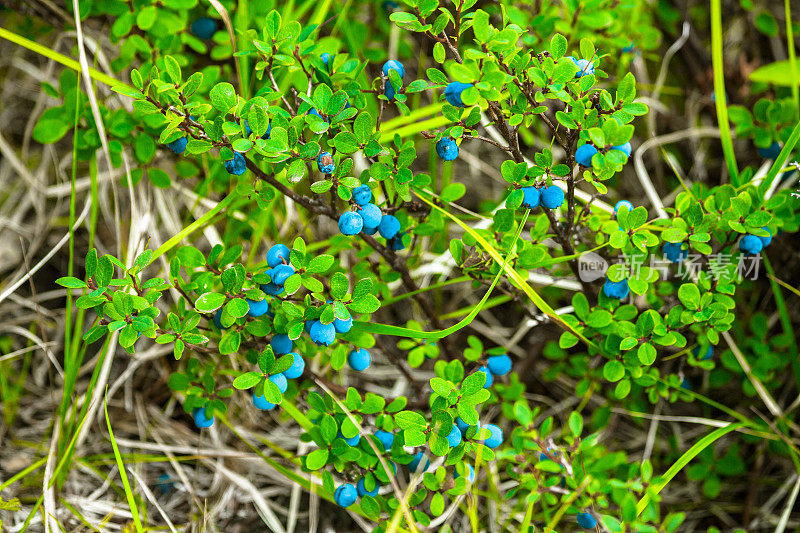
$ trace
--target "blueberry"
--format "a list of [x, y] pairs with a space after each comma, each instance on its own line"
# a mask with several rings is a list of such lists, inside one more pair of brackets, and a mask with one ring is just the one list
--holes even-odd
[[592, 529], [596, 528], [597, 522], [593, 515], [587, 512], [583, 512], [577, 514], [577, 523], [581, 528], [586, 529]]
[[454, 424], [451, 430], [447, 435], [446, 438], [451, 448], [457, 447], [461, 443], [462, 439], [462, 435], [460, 430], [456, 424]]
[[312, 108], [306, 113], [309, 115], [313, 115], [317, 117], [322, 120], [327, 122], [327, 120], [318, 112], [316, 108]]
[[623, 144], [616, 146], [612, 146], [612, 149], [621, 151], [626, 154], [626, 156], [630, 157], [632, 149], [630, 141]]
[[614, 212], [615, 216], [620, 208], [620, 207], [625, 206], [629, 212], [633, 210], [634, 208], [633, 204], [630, 201], [626, 200], [621, 200], [615, 204], [614, 208]]
[[336, 504], [342, 507], [348, 507], [354, 504], [358, 498], [358, 493], [356, 487], [351, 484], [346, 483], [339, 486], [334, 492], [334, 500]]
[[190, 30], [192, 34], [201, 39], [210, 39], [214, 34], [216, 30], [216, 22], [214, 19], [207, 17], [200, 17], [193, 21], [190, 27]]
[[402, 237], [405, 235], [405, 232], [400, 232], [390, 239], [388, 240], [387, 245], [391, 250], [395, 251], [399, 251], [405, 248]]
[[[427, 469], [430, 464], [429, 460], [424, 457], [424, 452], [420, 451], [414, 455], [412, 461], [408, 465], [410, 471], [414, 472], [418, 472], [421, 468], [423, 471]], [[421, 463], [424, 458], [424, 463]]]
[[[475, 478], [475, 474], [474, 467], [471, 465], [467, 464], [464, 468], [468, 471], [466, 478], [467, 480], [470, 484], [474, 482]], [[457, 471], [456, 471], [454, 475], [454, 479], [460, 477]]]
[[317, 164], [319, 171], [325, 174], [332, 174], [335, 169], [335, 164], [334, 160], [332, 156], [329, 152], [325, 151], [318, 155]]
[[331, 324], [324, 324], [319, 321], [315, 321], [310, 330], [310, 336], [312, 341], [319, 345], [323, 345], [328, 346], [334, 342], [336, 334], [335, 327]]
[[599, 151], [592, 145], [587, 143], [579, 147], [578, 148], [575, 153], [575, 160], [581, 165], [587, 167], [592, 167], [592, 158]]
[[337, 435], [338, 438], [342, 438], [347, 444], [353, 447], [354, 447], [359, 443], [360, 439], [360, 435], [358, 434], [357, 434], [352, 437], [348, 438], [344, 437], [340, 430]]
[[227, 327], [223, 325], [222, 320], [221, 322], [222, 312], [222, 308], [219, 308], [216, 312], [213, 318], [214, 324], [220, 329], [227, 329]]
[[772, 238], [772, 235], [769, 229], [766, 226], [761, 228], [770, 234], [766, 237], [759, 236], [759, 238], [762, 242], [763, 246], [763, 248], [767, 247], [771, 242]]
[[293, 364], [282, 374], [288, 379], [294, 379], [299, 378], [302, 374], [305, 368], [305, 363], [304, 358], [300, 354], [293, 352], [289, 354], [293, 356]]
[[754, 235], [748, 234], [741, 238], [739, 245], [739, 249], [746, 254], [750, 255], [754, 255], [759, 253], [763, 248], [763, 243], [761, 239]]
[[435, 148], [437, 154], [442, 160], [447, 161], [455, 160], [458, 156], [459, 148], [454, 139], [450, 137], [444, 137], [436, 143]]
[[280, 264], [266, 272], [270, 275], [272, 282], [278, 285], [284, 285], [287, 279], [295, 273], [294, 268], [290, 265]]
[[671, 262], [676, 263], [681, 263], [687, 258], [688, 254], [688, 248], [682, 243], [674, 243], [666, 242], [663, 247], [663, 253]]
[[360, 478], [357, 484], [357, 492], [360, 497], [367, 495], [374, 497], [378, 494], [379, 488], [376, 482], [373, 491], [367, 491], [365, 483], [365, 478]]
[[333, 325], [337, 333], [346, 333], [352, 328], [353, 322], [352, 317], [346, 320], [334, 319]]
[[371, 363], [371, 357], [369, 353], [366, 349], [360, 348], [351, 351], [348, 355], [348, 363], [351, 368], [356, 371], [362, 371], [368, 368]]
[[352, 196], [355, 202], [359, 205], [363, 205], [367, 204], [371, 201], [372, 197], [372, 192], [369, 186], [365, 184], [363, 184], [352, 190]]
[[380, 441], [386, 451], [390, 450], [393, 444], [394, 440], [394, 434], [383, 430], [377, 430], [374, 435]]
[[494, 375], [505, 375], [511, 370], [512, 362], [509, 356], [505, 354], [494, 356], [488, 358], [487, 366], [490, 372]]
[[342, 214], [339, 219], [338, 224], [339, 230], [343, 235], [350, 236], [358, 234], [363, 229], [363, 219], [356, 212], [349, 211]]
[[321, 54], [320, 58], [322, 62], [326, 67], [330, 67], [331, 65], [331, 59], [334, 57], [330, 54], [328, 53], [324, 53], [322, 54]]
[[398, 219], [392, 215], [383, 215], [378, 226], [378, 230], [381, 236], [386, 239], [390, 239], [396, 235], [401, 229], [401, 225]]
[[[269, 295], [276, 296], [283, 292], [283, 285], [279, 285], [273, 282], [266, 284], [262, 284], [260, 287], [263, 292]], [[271, 271], [267, 271], [268, 275]]]
[[362, 228], [362, 232], [367, 235], [373, 235], [377, 233], [378, 232], [378, 228], [377, 227], [373, 228], [368, 228], [364, 227], [366, 228]]
[[383, 75], [389, 77], [389, 70], [395, 70], [402, 79], [405, 74], [405, 70], [403, 65], [398, 61], [394, 60], [390, 60], [385, 63], [384, 64], [382, 69]]
[[584, 59], [576, 59], [573, 57], [569, 58], [574, 62], [578, 69], [575, 75], [576, 78], [579, 78], [585, 75], [595, 74], [594, 73], [595, 68], [593, 63], [588, 60]]
[[207, 428], [212, 426], [214, 422], [214, 417], [212, 416], [209, 418], [206, 413], [206, 407], [200, 408], [195, 408], [192, 413], [195, 423], [198, 428]]
[[[244, 121], [244, 125], [246, 132], [247, 136], [250, 136], [252, 134], [252, 130], [246, 118]], [[269, 139], [271, 131], [271, 121], [268, 125], [267, 131], [263, 134], [261, 138], [264, 139]]]
[[242, 175], [246, 170], [246, 162], [245, 158], [242, 154], [238, 152], [234, 152], [233, 159], [224, 161], [224, 166], [229, 173], [233, 175]]
[[625, 298], [629, 292], [629, 288], [627, 279], [615, 282], [607, 278], [604, 285], [603, 290], [604, 293], [607, 297], [619, 299]]
[[488, 447], [494, 449], [501, 445], [503, 441], [503, 434], [501, 429], [496, 425], [492, 424], [488, 424], [483, 428], [489, 430], [490, 436], [484, 440], [484, 444]]
[[687, 378], [683, 378], [680, 384], [680, 387], [686, 390], [691, 390], [691, 383], [689, 379]]
[[457, 417], [456, 420], [456, 425], [460, 431], [463, 437], [466, 433], [469, 427], [472, 427], [464, 421], [459, 417]]
[[386, 80], [384, 88], [384, 94], [387, 98], [389, 101], [393, 101], [396, 93], [394, 87], [391, 82], [390, 80]]
[[176, 154], [180, 154], [184, 152], [188, 143], [188, 139], [185, 137], [181, 137], [167, 144], [167, 148], [168, 148]]
[[276, 374], [270, 375], [268, 379], [278, 387], [278, 388], [282, 395], [287, 389], [288, 385], [287, 379], [284, 374]]
[[492, 385], [493, 379], [492, 374], [486, 366], [482, 366], [477, 370], [486, 374], [486, 378], [484, 385], [484, 388], [488, 388]]
[[269, 304], [266, 299], [259, 301], [252, 300], [250, 299], [246, 299], [248, 306], [248, 312], [247, 314], [251, 317], [259, 317], [263, 315], [268, 312], [269, 308]]
[[393, 0], [384, 0], [381, 5], [382, 9], [386, 12], [389, 13], [393, 12], [399, 8], [400, 7], [398, 3]]
[[757, 152], [762, 158], [767, 159], [776, 159], [780, 153], [782, 147], [777, 141], [773, 141], [771, 145], [765, 148], [758, 148]]
[[564, 201], [564, 191], [559, 187], [555, 185], [551, 185], [551, 186], [544, 188], [541, 193], [541, 206], [550, 209], [555, 209], [561, 206]]
[[370, 203], [367, 203], [360, 206], [360, 210], [356, 212], [361, 216], [363, 223], [363, 227], [374, 228], [380, 224], [383, 215], [380, 208], [374, 204]]
[[277, 334], [279, 335], [274, 335], [270, 343], [274, 353], [278, 355], [282, 355], [287, 354], [291, 352], [293, 348], [293, 343], [289, 336], [284, 334]]
[[710, 344], [705, 351], [703, 356], [699, 357], [700, 355], [701, 347], [699, 346], [694, 349], [693, 352], [694, 355], [702, 360], [707, 360], [712, 358], [713, 356], [713, 348]]
[[539, 206], [540, 202], [541, 194], [537, 187], [530, 186], [522, 188], [523, 196], [522, 207], [529, 209], [533, 209]]
[[447, 86], [444, 93], [447, 102], [456, 107], [464, 107], [464, 104], [462, 100], [462, 95], [463, 91], [473, 86], [472, 84], [459, 82], [450, 82]]
[[265, 396], [256, 396], [255, 392], [251, 393], [253, 405], [257, 408], [261, 410], [270, 410], [276, 407], [276, 404], [271, 403], [267, 401]]
[[290, 249], [286, 246], [282, 244], [275, 244], [267, 251], [267, 262], [269, 266], [274, 268], [280, 264], [289, 263], [290, 257]]

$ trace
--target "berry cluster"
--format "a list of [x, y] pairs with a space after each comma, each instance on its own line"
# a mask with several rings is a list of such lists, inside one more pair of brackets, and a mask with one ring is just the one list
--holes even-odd
[[387, 239], [389, 247], [396, 251], [403, 248], [401, 228], [400, 222], [394, 215], [384, 214], [378, 206], [372, 202], [372, 192], [369, 186], [365, 184], [353, 189], [352, 197], [355, 211], [347, 211], [340, 216], [338, 226], [341, 233], [347, 236], [355, 235], [362, 232], [367, 235], [373, 235], [378, 232], [382, 238]]
[[769, 245], [772, 239], [772, 234], [767, 227], [762, 227], [763, 230], [767, 232], [768, 236], [759, 236], [751, 234], [747, 234], [742, 237], [739, 243], [739, 249], [744, 253], [748, 255], [756, 255]]

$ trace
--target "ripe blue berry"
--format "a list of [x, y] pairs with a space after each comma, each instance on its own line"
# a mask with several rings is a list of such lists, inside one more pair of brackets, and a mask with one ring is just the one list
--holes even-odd
[[207, 428], [212, 426], [214, 422], [214, 416], [207, 417], [205, 406], [201, 408], [195, 408], [193, 411], [193, 416], [195, 423], [198, 428]]
[[326, 67], [330, 67], [331, 66], [330, 61], [332, 58], [331, 54], [327, 53], [322, 53], [324, 54], [321, 54], [320, 58], [322, 62]]
[[488, 358], [487, 366], [490, 372], [494, 375], [505, 375], [512, 369], [512, 362], [509, 356], [505, 354], [494, 356]]
[[333, 325], [337, 333], [346, 333], [352, 328], [353, 322], [352, 317], [346, 320], [334, 319]]
[[365, 478], [360, 478], [357, 484], [357, 492], [360, 498], [367, 495], [374, 497], [378, 494], [379, 488], [376, 482], [372, 491], [369, 491], [366, 489]]
[[[475, 478], [475, 474], [474, 467], [471, 465], [467, 464], [465, 467], [466, 471], [467, 469], [467, 474], [466, 478], [468, 482], [470, 484], [474, 482]], [[460, 476], [457, 470], [454, 475], [454, 479], [455, 478], [461, 477]]]
[[348, 355], [348, 363], [351, 368], [356, 371], [362, 371], [368, 368], [371, 363], [371, 357], [369, 353], [366, 349], [360, 348], [351, 351]]
[[332, 156], [329, 152], [325, 151], [318, 155], [317, 164], [319, 171], [325, 174], [332, 174], [335, 169], [335, 164], [334, 160]]
[[286, 246], [282, 244], [275, 244], [267, 251], [267, 262], [269, 266], [274, 268], [280, 264], [288, 264], [290, 259], [290, 249]]
[[390, 239], [396, 235], [401, 229], [401, 225], [398, 219], [392, 215], [383, 215], [378, 226], [378, 230], [381, 236], [386, 239]]
[[389, 70], [395, 70], [402, 79], [405, 74], [405, 70], [403, 65], [398, 61], [394, 60], [390, 60], [385, 63], [384, 64], [382, 69], [383, 75], [389, 77]]
[[629, 292], [629, 288], [627, 279], [615, 282], [607, 278], [604, 285], [603, 290], [604, 293], [607, 297], [619, 299], [625, 298]]
[[357, 489], [351, 484], [346, 483], [339, 486], [334, 492], [334, 500], [336, 504], [342, 507], [348, 507], [352, 505], [357, 501], [358, 497]]
[[258, 301], [247, 299], [248, 307], [248, 315], [255, 318], [263, 315], [268, 312], [269, 308], [269, 304], [266, 299]]
[[663, 247], [663, 253], [671, 262], [676, 263], [680, 263], [684, 261], [688, 255], [688, 248], [682, 243], [672, 243], [666, 242]]
[[612, 149], [621, 151], [626, 154], [626, 156], [630, 157], [632, 149], [630, 141], [625, 143], [617, 146], [613, 146]]
[[293, 343], [288, 335], [282, 334], [274, 335], [270, 343], [274, 353], [278, 355], [282, 355], [287, 354], [291, 352], [293, 348]]
[[394, 440], [394, 434], [383, 430], [377, 430], [374, 435], [380, 441], [386, 451], [390, 450], [393, 444]]
[[320, 345], [328, 346], [334, 342], [336, 334], [335, 327], [331, 324], [324, 324], [317, 320], [312, 325], [309, 332], [311, 340], [317, 344]]
[[270, 410], [277, 406], [276, 405], [267, 401], [265, 396], [256, 396], [255, 392], [251, 392], [253, 405], [257, 408], [261, 410]]
[[377, 227], [375, 228], [362, 228], [362, 232], [367, 235], [373, 235], [377, 233], [378, 232], [378, 228]]
[[776, 159], [780, 153], [781, 149], [781, 145], [775, 140], [771, 145], [765, 148], [758, 148], [757, 152], [762, 158], [767, 159]]
[[[250, 136], [252, 134], [252, 130], [246, 118], [244, 121], [244, 125], [246, 132], [247, 136]], [[264, 139], [269, 139], [271, 131], [271, 121], [270, 123], [269, 121], [267, 130], [261, 138]]]
[[492, 385], [493, 379], [492, 374], [486, 366], [482, 366], [477, 370], [486, 374], [486, 378], [484, 385], [484, 388], [488, 388]]
[[463, 437], [466, 433], [469, 427], [472, 427], [459, 417], [457, 417], [455, 422]]
[[747, 234], [740, 240], [739, 245], [739, 249], [746, 254], [750, 255], [754, 255], [759, 253], [763, 248], [763, 243], [761, 239], [755, 235]]
[[180, 154], [184, 152], [188, 143], [188, 139], [185, 137], [181, 137], [167, 144], [167, 148], [168, 148], [176, 154]]
[[701, 357], [699, 357], [701, 348], [700, 346], [696, 347], [693, 351], [694, 355], [702, 360], [706, 360], [712, 358], [713, 356], [713, 348], [710, 344], [705, 351], [704, 355]]
[[269, 380], [276, 385], [281, 393], [282, 395], [286, 391], [288, 386], [288, 382], [284, 374], [274, 374], [269, 376]]
[[316, 108], [311, 108], [308, 112], [307, 110], [307, 115], [313, 115], [317, 117], [322, 120], [327, 122], [327, 119], [322, 116], [317, 110]]
[[681, 382], [680, 387], [686, 390], [691, 390], [691, 383], [689, 379], [688, 378], [684, 378]]
[[493, 424], [488, 424], [483, 428], [489, 430], [490, 436], [484, 440], [484, 444], [488, 447], [494, 449], [501, 445], [503, 441], [503, 434], [501, 428]]
[[[260, 287], [262, 291], [266, 294], [270, 295], [275, 296], [279, 295], [284, 290], [283, 285], [279, 285], [273, 282], [271, 282], [266, 284], [262, 284]], [[267, 274], [270, 274], [271, 270], [267, 270]]]
[[462, 100], [462, 95], [463, 91], [473, 86], [472, 84], [454, 81], [448, 84], [444, 93], [447, 102], [456, 107], [464, 107], [464, 104]]
[[214, 19], [207, 17], [200, 17], [192, 22], [190, 29], [191, 33], [200, 39], [210, 39], [214, 34], [216, 30], [216, 22]]
[[349, 445], [353, 447], [354, 447], [359, 443], [360, 439], [360, 436], [361, 435], [357, 434], [352, 437], [348, 438], [344, 437], [344, 436], [341, 432], [338, 432], [337, 437], [342, 439]]
[[380, 208], [374, 204], [371, 203], [367, 203], [360, 206], [360, 210], [356, 212], [361, 216], [363, 223], [363, 227], [372, 228], [376, 228], [380, 223], [383, 215]]
[[282, 374], [288, 379], [294, 379], [299, 378], [302, 374], [305, 368], [305, 364], [304, 359], [300, 354], [293, 352], [289, 354], [293, 356], [293, 364]]
[[405, 248], [402, 237], [405, 235], [405, 232], [400, 232], [390, 239], [388, 240], [387, 245], [391, 250], [395, 251], [399, 251]]
[[762, 227], [762, 229], [768, 232], [769, 234], [770, 235], [765, 237], [759, 236], [759, 238], [762, 242], [763, 246], [763, 248], [767, 247], [771, 242], [772, 238], [772, 235], [769, 229], [765, 226], [766, 227]]
[[594, 74], [595, 67], [593, 63], [588, 60], [584, 59], [576, 59], [573, 57], [569, 58], [574, 62], [578, 69], [575, 75], [576, 78], [579, 78], [585, 75]]
[[386, 96], [389, 101], [393, 101], [396, 93], [394, 87], [391, 82], [391, 81], [387, 79], [385, 83], [384, 91], [384, 95]]
[[459, 152], [459, 148], [454, 139], [450, 137], [444, 137], [436, 143], [435, 148], [437, 154], [443, 161], [451, 161], [457, 159]]
[[213, 321], [217, 328], [222, 329], [226, 329], [226, 327], [222, 324], [221, 320], [222, 312], [222, 308], [219, 308], [216, 312], [213, 318]]
[[358, 234], [363, 228], [363, 219], [357, 213], [350, 211], [341, 214], [338, 223], [338, 228], [343, 235], [350, 236]]
[[522, 188], [523, 196], [522, 207], [529, 209], [534, 209], [539, 206], [540, 202], [541, 194], [537, 187], [530, 186]]
[[[421, 469], [423, 472], [427, 469], [430, 464], [429, 460], [423, 456], [425, 452], [419, 451], [414, 456], [411, 462], [408, 463], [409, 470], [413, 472], [417, 472]], [[424, 457], [424, 462], [422, 461]]]
[[363, 184], [353, 189], [352, 194], [353, 200], [359, 205], [364, 205], [369, 203], [372, 199], [372, 193], [370, 188], [367, 184]]
[[286, 281], [290, 277], [295, 273], [294, 268], [290, 265], [280, 264], [266, 272], [274, 283], [282, 286]]
[[587, 167], [592, 167], [592, 158], [599, 151], [592, 145], [587, 143], [579, 147], [578, 148], [575, 153], [575, 160], [581, 165]]
[[446, 438], [451, 448], [453, 448], [461, 444], [462, 439], [462, 435], [460, 430], [456, 424], [454, 424], [451, 430], [447, 435]]
[[542, 190], [541, 195], [541, 205], [546, 208], [551, 209], [555, 209], [561, 206], [564, 201], [564, 191], [559, 187], [555, 185], [552, 185]]
[[238, 152], [234, 152], [233, 159], [224, 161], [224, 166], [229, 173], [233, 175], [242, 175], [246, 170], [246, 162], [245, 158], [242, 154]]
[[621, 207], [626, 207], [629, 212], [633, 210], [634, 208], [633, 204], [630, 201], [626, 200], [621, 200], [615, 204], [614, 209], [614, 214], [616, 215]]
[[587, 512], [583, 512], [576, 515], [577, 523], [581, 528], [586, 529], [592, 529], [596, 528], [597, 522], [593, 515]]

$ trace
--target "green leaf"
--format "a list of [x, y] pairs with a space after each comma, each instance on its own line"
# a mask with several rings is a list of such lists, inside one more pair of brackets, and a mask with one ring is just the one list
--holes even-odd
[[697, 286], [692, 283], [687, 283], [680, 286], [678, 290], [678, 297], [685, 307], [690, 310], [697, 310], [700, 306], [700, 292]]
[[308, 469], [313, 471], [318, 470], [324, 466], [328, 462], [329, 453], [328, 449], [321, 448], [313, 451], [306, 457], [306, 466]]
[[625, 374], [625, 369], [622, 363], [616, 360], [611, 360], [606, 362], [603, 368], [603, 375], [605, 379], [611, 382], [616, 382], [623, 378]]
[[74, 277], [61, 277], [56, 280], [56, 283], [66, 288], [74, 289], [83, 288], [87, 287], [87, 283]]
[[228, 113], [230, 109], [236, 105], [237, 97], [235, 90], [232, 84], [226, 82], [222, 82], [216, 84], [210, 91], [209, 96], [213, 107], [224, 115]]
[[225, 303], [226, 297], [224, 294], [208, 292], [201, 295], [195, 302], [195, 309], [200, 312], [206, 313], [215, 311]]
[[[566, 51], [568, 44], [566, 38], [562, 35], [557, 33], [551, 38], [550, 47], [550, 52], [555, 60], [557, 60], [563, 57]], [[573, 77], [574, 75], [574, 68], [573, 70]]]
[[171, 55], [166, 55], [164, 58], [165, 68], [172, 82], [178, 86], [181, 82], [182, 78], [180, 66], [177, 61]]
[[234, 388], [241, 390], [245, 390], [254, 387], [257, 383], [263, 379], [263, 374], [256, 372], [247, 372], [238, 376], [234, 379], [233, 384]]

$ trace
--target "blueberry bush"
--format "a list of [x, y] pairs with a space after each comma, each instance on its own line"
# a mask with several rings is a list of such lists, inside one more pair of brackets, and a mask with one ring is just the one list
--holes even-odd
[[[126, 531], [267, 526], [272, 531], [310, 530], [624, 532], [749, 531], [796, 528], [800, 462], [797, 417], [800, 371], [797, 343], [799, 194], [793, 152], [800, 137], [797, 66], [790, 10], [714, 0], [684, 15], [668, 2], [593, 0], [530, 3], [422, 0], [347, 3], [168, 0], [89, 0], [33, 13], [11, 2], [0, 35], [18, 49], [53, 62], [37, 82], [42, 95], [26, 130], [67, 186], [30, 183], [24, 187], [63, 189], [67, 207], [64, 267], [28, 297], [61, 286], [56, 354], [44, 340], [56, 314], [50, 309], [1, 335], [0, 383], [11, 446], [36, 451], [20, 468], [3, 454], [0, 512], [8, 511], [12, 530], [115, 526]], [[48, 434], [33, 438], [23, 424], [32, 358], [15, 355], [30, 345], [57, 368]], [[731, 18], [748, 21], [755, 41], [747, 51], [761, 63], [743, 84], [722, 30]], [[20, 203], [20, 157], [13, 155], [19, 181], [4, 197], [5, 206]], [[88, 505], [109, 487], [115, 499], [114, 509]], [[61, 52], [52, 34], [77, 29]], [[27, 259], [12, 293], [34, 276]], [[222, 509], [235, 491], [242, 503], [236, 511]], [[770, 60], [764, 42], [788, 52]], [[261, 490], [254, 480], [265, 473], [271, 488]], [[692, 123], [681, 122], [683, 105], [692, 110]], [[30, 376], [41, 387], [45, 372]]]

